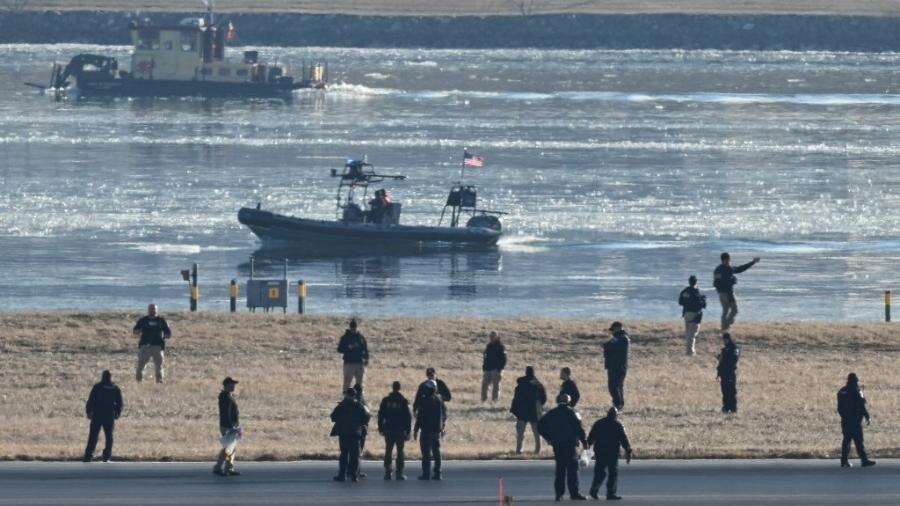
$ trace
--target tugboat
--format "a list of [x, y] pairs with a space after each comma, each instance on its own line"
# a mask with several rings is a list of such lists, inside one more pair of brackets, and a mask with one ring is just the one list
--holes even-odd
[[234, 38], [234, 26], [226, 20], [216, 21], [211, 0], [207, 3], [208, 11], [206, 18], [189, 18], [176, 25], [169, 26], [133, 21], [130, 25], [131, 38], [134, 46], [129, 70], [120, 70], [117, 58], [95, 54], [80, 54], [72, 58], [66, 66], [55, 62], [52, 68], [49, 86], [32, 83], [25, 84], [44, 90], [50, 90], [58, 101], [74, 85], [72, 90], [77, 97], [100, 96], [105, 97], [189, 96], [212, 97], [288, 98], [294, 90], [305, 88], [324, 89], [327, 81], [327, 66], [321, 62], [304, 63], [299, 76], [292, 76], [283, 65], [268, 63], [259, 59], [258, 51], [245, 51], [241, 61], [230, 61], [225, 58], [226, 42]]
[[[348, 160], [341, 172], [333, 168], [330, 175], [339, 179], [336, 201], [337, 216], [334, 221], [302, 218], [277, 214], [261, 209], [259, 204], [254, 208], [240, 208], [237, 220], [251, 229], [268, 248], [301, 247], [305, 250], [318, 252], [342, 249], [353, 250], [420, 250], [451, 247], [467, 247], [482, 248], [495, 246], [502, 233], [502, 226], [498, 217], [507, 213], [477, 208], [477, 187], [459, 183], [451, 189], [437, 226], [404, 225], [400, 223], [401, 203], [393, 201], [383, 188], [376, 191], [373, 199], [366, 204], [369, 185], [390, 180], [406, 180], [406, 175], [377, 174], [372, 164], [358, 160]], [[356, 192], [361, 192], [365, 208], [355, 203]], [[448, 210], [450, 224], [441, 226]], [[464, 227], [460, 226], [461, 220], [469, 215]]]

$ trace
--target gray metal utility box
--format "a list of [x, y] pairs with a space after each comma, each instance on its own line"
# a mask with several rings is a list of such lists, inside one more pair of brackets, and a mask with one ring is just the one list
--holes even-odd
[[252, 279], [247, 281], [246, 295], [247, 307], [253, 310], [260, 308], [267, 310], [271, 308], [282, 308], [286, 313], [288, 296], [287, 291], [287, 280], [280, 280]]

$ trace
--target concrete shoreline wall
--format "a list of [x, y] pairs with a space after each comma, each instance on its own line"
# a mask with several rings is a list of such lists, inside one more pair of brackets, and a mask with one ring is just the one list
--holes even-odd
[[[863, 51], [900, 51], [900, 17], [784, 15], [734, 16], [669, 14], [647, 15], [594, 15], [590, 14], [480, 17], [384, 17], [257, 13], [253, 14], [221, 14], [220, 19], [230, 19], [236, 25], [239, 45], [436, 48], [659, 49], [804, 50]], [[0, 43], [68, 43], [129, 44], [127, 23], [139, 16], [132, 12], [59, 11], [55, 12], [0, 12]], [[175, 23], [186, 17], [185, 13], [141, 13], [158, 24]]]

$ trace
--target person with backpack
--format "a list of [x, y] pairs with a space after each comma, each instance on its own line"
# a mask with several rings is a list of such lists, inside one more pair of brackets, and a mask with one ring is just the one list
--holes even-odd
[[870, 425], [870, 416], [866, 407], [866, 401], [860, 388], [858, 378], [855, 373], [849, 373], [846, 385], [840, 389], [837, 395], [837, 409], [841, 419], [842, 438], [841, 451], [841, 467], [848, 468], [852, 466], [849, 460], [850, 443], [853, 442], [860, 458], [862, 467], [875, 466], [875, 461], [870, 460], [867, 456], [864, 444], [862, 420], [865, 419], [866, 425]]
[[736, 370], [738, 361], [740, 357], [740, 349], [734, 342], [729, 333], [723, 333], [722, 338], [725, 343], [718, 356], [717, 377], [720, 381], [720, 385], [722, 394], [722, 413], [737, 413], [737, 405]]
[[86, 414], [90, 421], [89, 438], [85, 449], [83, 462], [91, 462], [98, 442], [99, 434], [102, 427], [105, 437], [105, 445], [102, 455], [103, 462], [107, 462], [112, 458], [113, 438], [115, 420], [119, 418], [124, 406], [123, 398], [119, 387], [112, 382], [110, 370], [103, 370], [101, 377], [101, 381], [93, 386], [85, 407]]
[[580, 443], [584, 449], [588, 446], [581, 420], [570, 405], [571, 400], [567, 394], [561, 393], [556, 398], [557, 406], [546, 413], [537, 424], [540, 435], [552, 445], [555, 464], [555, 473], [554, 488], [556, 501], [560, 501], [567, 485], [571, 500], [586, 500], [579, 490], [578, 465], [577, 448]]
[[713, 284], [717, 291], [722, 306], [721, 331], [726, 333], [734, 322], [738, 312], [738, 308], [734, 292], [734, 287], [738, 281], [735, 275], [743, 272], [752, 267], [760, 261], [760, 257], [754, 257], [751, 262], [735, 267], [731, 266], [729, 253], [724, 252], [720, 255], [721, 263], [714, 271], [714, 280]]
[[384, 458], [385, 480], [390, 480], [392, 472], [391, 468], [393, 451], [396, 446], [396, 457], [395, 480], [402, 481], [406, 479], [404, 473], [405, 461], [404, 446], [410, 437], [412, 420], [409, 402], [401, 393], [401, 385], [400, 381], [393, 381], [391, 393], [382, 399], [379, 407], [377, 423], [379, 432], [385, 438], [385, 454]]
[[516, 417], [516, 454], [522, 454], [526, 427], [530, 425], [534, 436], [535, 446], [534, 454], [539, 454], [541, 447], [540, 435], [537, 426], [547, 399], [545, 388], [536, 377], [533, 366], [528, 366], [525, 371], [525, 375], [517, 379], [517, 384], [509, 411]]
[[706, 298], [697, 288], [697, 278], [694, 274], [689, 277], [689, 286], [683, 289], [679, 296], [678, 302], [682, 307], [682, 315], [685, 326], [684, 338], [685, 342], [686, 354], [690, 356], [695, 354], [695, 344], [703, 314], [703, 310], [706, 306]]

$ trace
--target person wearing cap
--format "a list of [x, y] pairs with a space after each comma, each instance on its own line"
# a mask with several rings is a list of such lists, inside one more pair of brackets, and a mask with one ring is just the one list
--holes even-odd
[[392, 471], [392, 458], [393, 450], [396, 446], [396, 460], [395, 479], [401, 481], [407, 479], [404, 474], [405, 460], [404, 448], [411, 435], [412, 425], [409, 401], [401, 394], [401, 382], [395, 380], [392, 385], [392, 392], [382, 399], [379, 407], [377, 423], [379, 433], [383, 435], [385, 440], [385, 448], [384, 465], [385, 471], [384, 480], [390, 480]]
[[556, 398], [557, 406], [546, 413], [540, 420], [538, 424], [538, 429], [541, 435], [552, 445], [555, 463], [555, 475], [554, 488], [556, 501], [560, 501], [564, 494], [567, 485], [572, 500], [585, 500], [584, 496], [580, 494], [579, 487], [577, 448], [580, 442], [583, 448], [587, 448], [587, 442], [581, 420], [570, 405], [571, 399], [567, 394], [561, 393]]
[[338, 437], [340, 452], [338, 474], [334, 477], [334, 481], [343, 482], [348, 478], [355, 483], [360, 478], [359, 463], [363, 433], [369, 422], [370, 416], [367, 409], [358, 401], [356, 389], [348, 388], [345, 392], [344, 397], [333, 410], [330, 417], [334, 425], [331, 432], [331, 436]]
[[717, 377], [720, 381], [720, 385], [722, 394], [722, 413], [737, 413], [737, 387], [736, 370], [740, 355], [740, 349], [734, 342], [729, 333], [724, 333], [722, 337], [724, 345], [718, 356]]
[[450, 390], [444, 381], [436, 377], [436, 370], [433, 366], [426, 369], [426, 379], [418, 386], [415, 398], [413, 404], [413, 413], [417, 412], [422, 399], [426, 396], [426, 389], [429, 385], [433, 385], [442, 401], [446, 403], [450, 401], [452, 397]]
[[603, 344], [604, 360], [604, 366], [607, 371], [608, 381], [608, 387], [612, 400], [613, 405], [619, 410], [623, 409], [625, 403], [624, 394], [624, 385], [627, 372], [630, 343], [630, 338], [620, 322], [615, 321], [608, 330], [614, 334], [610, 340]]
[[864, 444], [862, 420], [865, 419], [866, 425], [870, 425], [870, 416], [866, 407], [866, 400], [860, 388], [858, 378], [855, 373], [849, 373], [846, 385], [840, 389], [837, 395], [837, 409], [841, 419], [842, 438], [841, 451], [841, 467], [852, 467], [849, 461], [850, 442], [854, 443], [861, 462], [862, 467], [869, 467], [875, 465], [875, 461], [868, 459]]
[[618, 500], [622, 498], [617, 495], [618, 462], [622, 447], [625, 451], [626, 463], [630, 464], [632, 456], [632, 450], [624, 428], [618, 418], [618, 410], [613, 406], [607, 411], [607, 416], [598, 420], [592, 427], [587, 438], [588, 447], [593, 446], [595, 459], [594, 476], [589, 493], [592, 498], [598, 499], [599, 488], [608, 477], [606, 484], [606, 500]]
[[164, 375], [164, 358], [166, 341], [171, 337], [172, 333], [165, 319], [158, 315], [158, 309], [156, 304], [148, 304], [148, 315], [139, 319], [133, 329], [133, 335], [139, 336], [137, 364], [136, 371], [136, 381], [141, 382], [143, 378], [143, 371], [150, 359], [154, 362], [156, 383], [162, 383]]
[[541, 440], [537, 424], [542, 415], [543, 407], [547, 401], [546, 391], [543, 385], [536, 377], [533, 366], [526, 366], [525, 375], [518, 378], [511, 405], [510, 411], [516, 418], [516, 454], [521, 454], [523, 450], [525, 432], [527, 425], [531, 427], [534, 437], [534, 453], [539, 455], [541, 448]]
[[560, 372], [560, 379], [563, 381], [560, 387], [560, 394], [567, 394], [570, 400], [569, 404], [571, 408], [575, 408], [580, 400], [580, 392], [576, 383], [572, 377], [572, 373], [570, 367], [563, 367]]
[[695, 343], [702, 319], [702, 312], [706, 305], [706, 298], [697, 288], [697, 278], [694, 274], [689, 277], [689, 285], [680, 292], [678, 302], [682, 307], [682, 315], [685, 326], [684, 338], [685, 342], [686, 355], [695, 355]]
[[348, 328], [339, 340], [337, 351], [342, 354], [343, 360], [343, 377], [342, 392], [346, 392], [354, 380], [356, 384], [363, 385], [365, 369], [369, 361], [369, 353], [366, 339], [357, 329], [357, 323], [356, 319], [351, 319]]
[[487, 402], [488, 389], [490, 385], [492, 392], [491, 399], [495, 402], [499, 399], [500, 385], [502, 378], [502, 372], [506, 365], [507, 361], [507, 356], [505, 348], [497, 332], [491, 331], [489, 337], [490, 340], [483, 353], [483, 378], [481, 386], [481, 398], [482, 402]]
[[[434, 383], [428, 382], [425, 388], [424, 396], [421, 400], [416, 416], [413, 432], [413, 439], [419, 439], [422, 462], [422, 473], [418, 480], [442, 480], [441, 440], [444, 434], [447, 417], [446, 406], [439, 396]], [[434, 466], [432, 471], [432, 461]]]
[[102, 455], [103, 462], [108, 462], [112, 458], [113, 438], [115, 420], [119, 418], [124, 406], [123, 398], [119, 387], [112, 382], [110, 370], [103, 370], [101, 377], [101, 381], [93, 386], [85, 406], [86, 415], [90, 422], [89, 435], [83, 458], [83, 462], [89, 462], [93, 460], [93, 456], [98, 442], [99, 434], [102, 427], [105, 437], [105, 445]]
[[729, 253], [723, 252], [720, 256], [721, 263], [714, 271], [714, 279], [713, 284], [717, 291], [722, 307], [721, 328], [722, 332], [726, 332], [734, 322], [738, 312], [738, 308], [734, 292], [734, 287], [738, 281], [735, 275], [743, 272], [755, 265], [760, 261], [760, 257], [754, 257], [751, 262], [735, 267], [731, 266]]
[[[234, 398], [235, 389], [238, 382], [229, 376], [224, 379], [222, 383], [223, 388], [218, 397], [219, 417], [219, 425], [220, 433], [223, 438], [231, 432], [240, 430], [239, 415], [239, 411], [238, 406]], [[235, 470], [234, 465], [236, 450], [228, 451], [227, 445], [224, 445], [218, 455], [216, 463], [213, 469], [213, 473], [220, 476], [230, 476], [241, 475]]]

